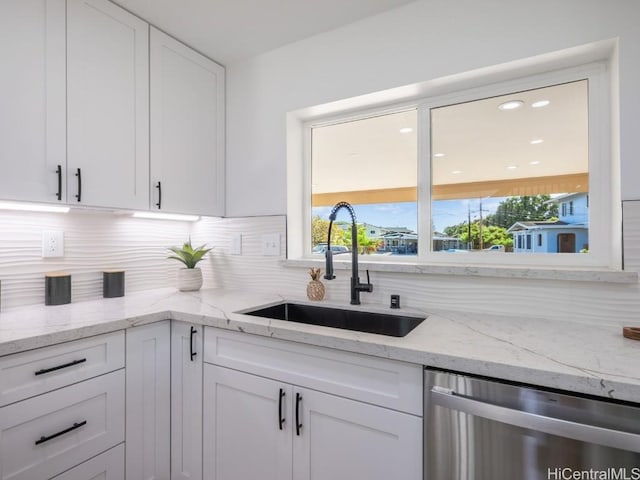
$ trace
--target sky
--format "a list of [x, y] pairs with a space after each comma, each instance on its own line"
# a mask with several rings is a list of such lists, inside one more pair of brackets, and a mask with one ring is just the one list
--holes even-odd
[[[403, 202], [401, 203], [393, 203], [358, 205], [354, 205], [358, 223], [367, 223], [383, 227], [405, 227], [417, 232], [417, 202]], [[445, 227], [467, 222], [470, 207], [472, 221], [479, 217], [480, 204], [478, 199], [470, 200], [447, 200], [434, 202], [432, 215], [435, 231], [443, 232]], [[505, 199], [501, 198], [485, 198], [482, 202], [483, 217], [496, 211], [498, 204]], [[312, 214], [327, 219], [332, 207], [313, 207]], [[350, 220], [347, 212], [340, 211], [336, 220]]]

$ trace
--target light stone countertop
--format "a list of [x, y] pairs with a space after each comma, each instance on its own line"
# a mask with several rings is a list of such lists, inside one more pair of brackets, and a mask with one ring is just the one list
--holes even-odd
[[[236, 312], [283, 301], [283, 297], [212, 289], [191, 293], [181, 293], [172, 288], [134, 293], [120, 298], [89, 301], [60, 306], [38, 306], [18, 308], [0, 313], [0, 356], [167, 319], [177, 320], [392, 359], [440, 368], [581, 393], [640, 403], [640, 342], [623, 338], [620, 327], [586, 325], [524, 317], [517, 318], [442, 311], [425, 312], [429, 317], [405, 338], [398, 338], [247, 316]], [[410, 315], [418, 312], [406, 309], [395, 311], [367, 306], [331, 305], [340, 307]], [[294, 296], [286, 300], [303, 301]]]

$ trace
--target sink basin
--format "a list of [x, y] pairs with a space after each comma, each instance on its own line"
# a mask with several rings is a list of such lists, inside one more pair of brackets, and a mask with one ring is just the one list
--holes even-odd
[[387, 314], [301, 304], [287, 302], [241, 313], [249, 315], [268, 318], [315, 325], [386, 335], [397, 337], [404, 337], [427, 318], [426, 317], [410, 316]]

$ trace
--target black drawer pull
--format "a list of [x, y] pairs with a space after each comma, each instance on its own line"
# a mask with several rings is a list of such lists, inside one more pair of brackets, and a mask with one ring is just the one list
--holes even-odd
[[53, 434], [49, 436], [43, 436], [38, 440], [35, 441], [35, 445], [39, 445], [53, 439], [70, 432], [79, 428], [87, 424], [86, 420], [79, 423], [75, 423], [70, 427], [57, 433]]
[[81, 202], [82, 192], [82, 184], [81, 169], [77, 167], [77, 172], [75, 175], [77, 178], [77, 185], [78, 193], [74, 196], [76, 197], [78, 202]]
[[56, 196], [59, 201], [62, 199], [62, 169], [61, 165], [57, 165], [57, 171], [56, 169], [57, 179], [57, 191]]
[[161, 209], [162, 201], [162, 188], [161, 183], [162, 182], [158, 181], [156, 187], [158, 190], [158, 202], [154, 205], [156, 205], [158, 209]]
[[75, 360], [66, 364], [61, 365], [45, 369], [42, 369], [34, 373], [36, 376], [48, 373], [80, 364], [85, 362], [88, 360], [85, 358], [81, 358], [83, 359]]
[[285, 419], [283, 416], [283, 400], [285, 396], [285, 392], [284, 389], [280, 388], [279, 391], [279, 429], [283, 431], [283, 424], [285, 423]]
[[296, 420], [296, 435], [300, 437], [300, 431], [303, 426], [300, 422], [300, 413], [299, 411], [300, 407], [300, 403], [302, 400], [302, 396], [301, 394], [297, 392], [296, 395], [296, 410], [295, 414]]
[[194, 343], [194, 337], [197, 332], [196, 328], [195, 328], [191, 325], [190, 332], [190, 359], [193, 363], [194, 359], [194, 357], [198, 354], [195, 350]]

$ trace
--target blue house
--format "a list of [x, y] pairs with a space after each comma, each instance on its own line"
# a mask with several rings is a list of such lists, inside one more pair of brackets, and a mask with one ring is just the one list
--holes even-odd
[[588, 233], [589, 221], [588, 214], [589, 200], [588, 193], [570, 193], [556, 197], [548, 202], [558, 203], [559, 217], [557, 221], [523, 221], [517, 222], [506, 231], [513, 235], [513, 252], [518, 253], [578, 253], [584, 250], [588, 250]]

